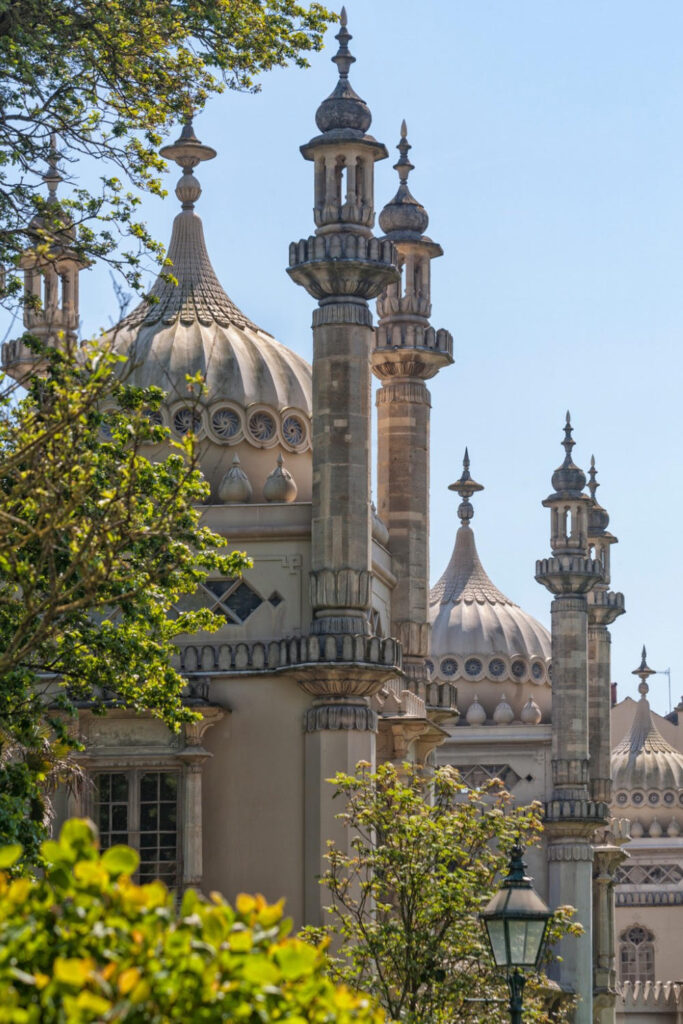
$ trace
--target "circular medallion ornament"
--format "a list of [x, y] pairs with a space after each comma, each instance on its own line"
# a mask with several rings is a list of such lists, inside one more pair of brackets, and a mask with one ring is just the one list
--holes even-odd
[[616, 797], [617, 804], [623, 805], [628, 802], [628, 794], [624, 792], [619, 792]]
[[494, 678], [500, 678], [505, 673], [505, 664], [503, 660], [499, 658], [494, 658], [489, 663], [488, 670], [490, 675]]
[[636, 792], [632, 794], [632, 801], [634, 805], [639, 805], [643, 803], [644, 797], [641, 792]]
[[465, 670], [467, 674], [473, 677], [479, 675], [482, 670], [482, 662], [476, 658], [470, 658], [465, 663]]
[[254, 440], [261, 442], [266, 442], [274, 438], [276, 430], [275, 420], [268, 412], [262, 411], [257, 411], [250, 416], [249, 421], [249, 431]]
[[240, 420], [238, 415], [233, 409], [227, 408], [220, 408], [212, 413], [211, 420], [211, 425], [214, 433], [220, 438], [224, 440], [228, 440], [238, 434], [240, 430]]
[[674, 803], [675, 797], [673, 792], [667, 791], [669, 792], [664, 793], [663, 798], [664, 803], [670, 805]]
[[454, 676], [456, 674], [458, 666], [456, 660], [451, 658], [446, 658], [441, 663], [440, 668], [443, 675], [450, 677]]
[[282, 427], [282, 435], [285, 442], [289, 445], [294, 448], [301, 446], [305, 439], [306, 435], [306, 429], [303, 422], [298, 416], [289, 415], [283, 420]]
[[540, 680], [543, 676], [543, 667], [540, 663], [536, 662], [531, 666], [531, 673], [534, 680]]
[[526, 666], [524, 661], [518, 659], [512, 662], [511, 669], [512, 674], [515, 679], [520, 679], [524, 677], [526, 670]]
[[648, 800], [650, 804], [655, 805], [659, 803], [660, 798], [659, 794], [655, 792], [651, 792], [648, 796]]
[[181, 407], [175, 411], [173, 418], [173, 425], [176, 432], [182, 436], [191, 431], [198, 434], [201, 429], [202, 423], [201, 416], [198, 411], [189, 407]]

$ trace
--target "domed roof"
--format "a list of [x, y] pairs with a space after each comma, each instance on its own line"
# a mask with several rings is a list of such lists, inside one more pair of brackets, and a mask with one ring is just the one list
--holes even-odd
[[384, 206], [379, 216], [380, 227], [387, 235], [397, 233], [404, 235], [422, 236], [429, 223], [429, 217], [424, 207], [413, 196], [407, 184], [408, 177], [414, 166], [408, 158], [408, 151], [412, 148], [407, 139], [407, 127], [404, 119], [401, 126], [401, 137], [398, 147], [400, 156], [394, 168], [399, 173], [399, 188], [392, 200]]
[[549, 662], [551, 657], [551, 637], [547, 629], [504, 594], [491, 582], [479, 558], [472, 529], [469, 522], [474, 512], [468, 498], [482, 486], [472, 480], [469, 474], [469, 459], [466, 451], [463, 477], [452, 486], [464, 499], [457, 512], [463, 523], [457, 532], [453, 553], [446, 570], [431, 591], [429, 611], [432, 659], [440, 676], [475, 681], [487, 678], [497, 682], [509, 679], [515, 682], [547, 683]]
[[619, 803], [619, 791], [626, 793], [636, 791], [654, 791], [669, 790], [676, 794], [683, 792], [683, 754], [674, 748], [660, 733], [653, 721], [647, 696], [648, 690], [647, 677], [654, 672], [646, 665], [646, 652], [644, 647], [641, 665], [634, 673], [640, 677], [639, 691], [641, 695], [630, 731], [613, 750], [611, 758], [613, 785]]
[[335, 37], [339, 42], [339, 50], [332, 60], [337, 66], [339, 73], [339, 80], [331, 95], [320, 104], [316, 113], [316, 124], [322, 133], [349, 131], [363, 136], [372, 123], [372, 115], [365, 101], [361, 99], [352, 87], [348, 79], [349, 69], [356, 59], [349, 53], [348, 42], [352, 37], [348, 31], [346, 10], [343, 6], [340, 15], [340, 31]]

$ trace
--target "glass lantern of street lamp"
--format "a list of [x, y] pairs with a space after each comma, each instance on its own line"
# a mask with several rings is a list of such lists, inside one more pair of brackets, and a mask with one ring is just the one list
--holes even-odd
[[496, 966], [510, 971], [519, 970], [532, 970], [538, 968], [543, 952], [548, 923], [552, 915], [550, 909], [532, 887], [532, 879], [526, 875], [526, 867], [522, 859], [523, 851], [522, 846], [516, 845], [511, 852], [509, 872], [501, 887], [481, 913]]

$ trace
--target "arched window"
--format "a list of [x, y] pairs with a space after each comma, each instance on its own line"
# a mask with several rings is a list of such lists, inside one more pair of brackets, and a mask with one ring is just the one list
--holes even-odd
[[634, 982], [639, 981], [643, 982], [655, 980], [654, 960], [654, 936], [649, 930], [641, 926], [635, 925], [626, 930], [621, 934], [619, 948], [620, 978], [622, 982], [630, 981]]

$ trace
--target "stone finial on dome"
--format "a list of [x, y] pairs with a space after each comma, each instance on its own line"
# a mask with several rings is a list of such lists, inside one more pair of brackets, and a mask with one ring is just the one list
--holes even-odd
[[552, 484], [556, 492], [574, 494], [578, 496], [586, 485], [586, 475], [580, 468], [573, 463], [571, 453], [575, 443], [572, 436], [573, 430], [569, 411], [567, 410], [564, 431], [565, 437], [562, 443], [565, 450], [565, 458], [561, 466], [556, 469], [552, 477]]
[[335, 37], [339, 43], [338, 53], [331, 60], [338, 66], [339, 80], [331, 95], [320, 104], [316, 113], [316, 124], [323, 134], [334, 131], [345, 130], [365, 134], [370, 126], [372, 119], [372, 115], [365, 101], [359, 97], [350, 84], [348, 76], [351, 65], [357, 60], [349, 51], [348, 43], [352, 37], [348, 31], [346, 10], [343, 6], [340, 13], [340, 29]]
[[215, 158], [217, 154], [213, 148], [205, 145], [197, 138], [194, 131], [192, 118], [188, 117], [184, 124], [179, 138], [173, 143], [163, 147], [160, 151], [160, 155], [166, 159], [175, 161], [181, 168], [183, 173], [176, 186], [175, 192], [182, 205], [182, 210], [192, 210], [201, 193], [201, 187], [194, 175], [194, 169], [200, 162]]
[[484, 487], [472, 479], [469, 471], [470, 461], [467, 446], [463, 458], [463, 471], [461, 477], [455, 482], [449, 486], [449, 490], [455, 491], [460, 495], [463, 500], [458, 508], [458, 514], [463, 526], [469, 527], [470, 521], [473, 517], [474, 513], [473, 507], [469, 500], [473, 494], [484, 489]]
[[493, 720], [496, 725], [509, 725], [514, 719], [514, 712], [506, 697], [505, 693], [503, 693], [500, 700], [493, 713]]
[[475, 693], [474, 698], [467, 711], [465, 716], [468, 724], [473, 726], [482, 725], [485, 723], [487, 717], [486, 710], [480, 702], [477, 694]]
[[225, 475], [219, 486], [218, 496], [223, 503], [246, 503], [250, 501], [252, 496], [252, 486], [246, 474], [241, 466], [239, 456], [235, 454], [230, 468]]
[[609, 515], [597, 500], [596, 495], [597, 489], [600, 485], [596, 478], [598, 472], [595, 466], [595, 457], [591, 455], [588, 487], [593, 505], [589, 512], [589, 533], [591, 537], [595, 537], [604, 534], [609, 524]]
[[283, 456], [279, 453], [276, 467], [266, 480], [263, 489], [263, 496], [267, 502], [282, 502], [286, 503], [293, 502], [296, 498], [298, 490], [296, 483], [292, 475], [284, 466]]
[[649, 668], [646, 661], [646, 649], [645, 644], [642, 649], [640, 666], [631, 673], [641, 678], [638, 687], [638, 691], [644, 698], [649, 691], [649, 687], [647, 680], [651, 675], [656, 674], [656, 671]]
[[55, 132], [50, 135], [50, 152], [48, 160], [48, 167], [46, 171], [42, 176], [42, 180], [46, 183], [48, 191], [48, 204], [56, 202], [56, 195], [59, 184], [64, 180], [58, 169], [59, 154], [57, 149]]
[[525, 724], [535, 725], [540, 723], [542, 718], [542, 713], [539, 705], [530, 696], [520, 712], [520, 720]]
[[412, 147], [408, 141], [406, 121], [403, 119], [401, 126], [401, 137], [397, 146], [400, 156], [394, 167], [399, 177], [399, 188], [393, 199], [385, 205], [379, 216], [379, 225], [387, 236], [394, 232], [407, 232], [420, 237], [426, 230], [429, 223], [429, 217], [423, 206], [412, 196], [407, 183], [409, 174], [414, 168], [407, 154]]

